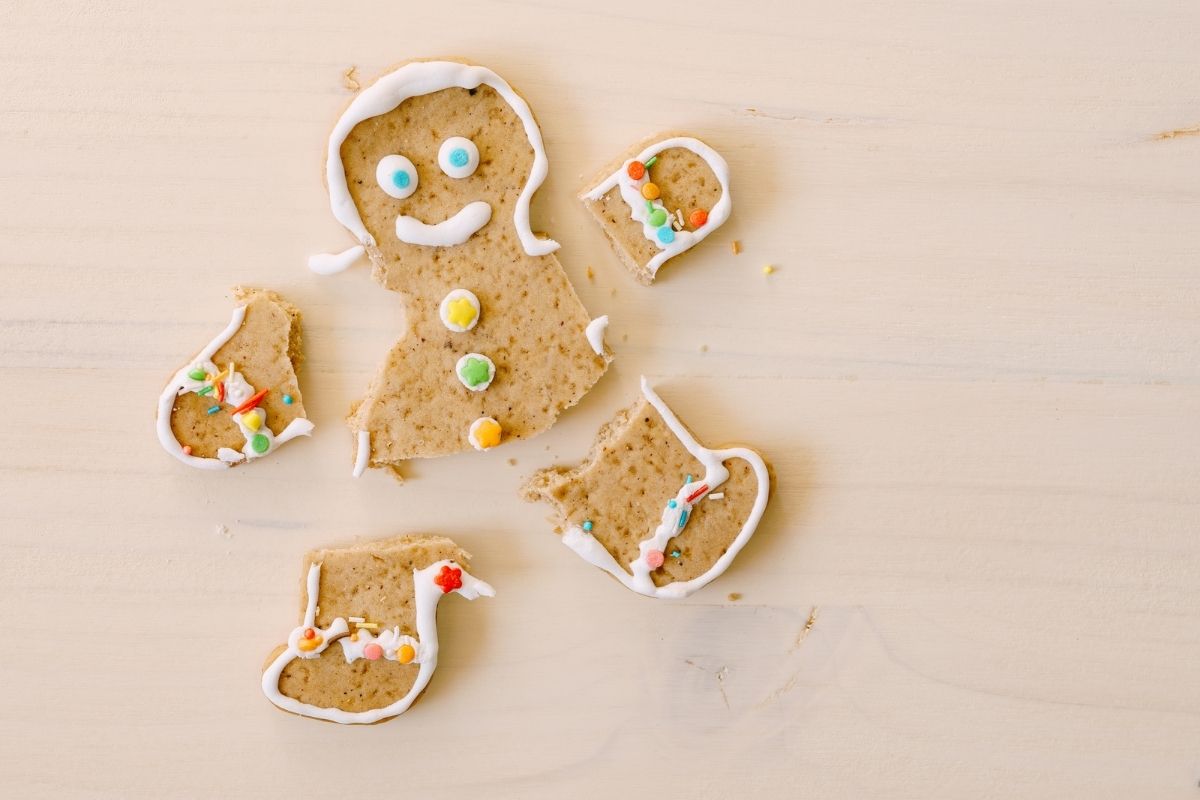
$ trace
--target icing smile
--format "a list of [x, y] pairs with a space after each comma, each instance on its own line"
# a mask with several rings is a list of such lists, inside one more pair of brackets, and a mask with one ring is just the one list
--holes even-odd
[[462, 244], [489, 222], [492, 211], [490, 205], [483, 201], [476, 201], [466, 205], [452, 216], [436, 224], [427, 224], [407, 215], [399, 215], [396, 220], [396, 235], [402, 241], [409, 244], [431, 246], [452, 246]]

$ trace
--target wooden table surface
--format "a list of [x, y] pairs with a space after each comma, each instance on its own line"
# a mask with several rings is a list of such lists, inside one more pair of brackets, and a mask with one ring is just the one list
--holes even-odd
[[[406, 798], [581, 797], [1196, 798], [1200, 791], [1200, 6], [1195, 0], [753, 3], [501, 2], [328, 4], [211, 2], [193, 4], [40, 0], [0, 7], [0, 377], [0, 613], [9, 638], [0, 658], [0, 795], [8, 797], [281, 797], [349, 792]], [[543, 125], [552, 171], [534, 206], [535, 225], [562, 241], [561, 259], [591, 314], [610, 313], [614, 368], [549, 434], [493, 451], [413, 464], [404, 486], [377, 472], [351, 480], [351, 438], [341, 420], [399, 330], [400, 304], [360, 267], [330, 279], [306, 271], [305, 256], [353, 243], [331, 216], [320, 178], [327, 132], [349, 97], [344, 70], [368, 79], [401, 58], [457, 54], [494, 68], [526, 95]], [[521, 504], [515, 490], [532, 469], [581, 457], [599, 424], [632, 398], [644, 373], [703, 439], [754, 443], [775, 463], [779, 487], [759, 533], [725, 577], [684, 603], [655, 602], [631, 594], [578, 559], [551, 534], [544, 507]], [[474, 573], [497, 586], [496, 599], [443, 604], [443, 662], [426, 695], [405, 717], [380, 726], [343, 728], [277, 712], [258, 687], [262, 660], [295, 623], [300, 557], [307, 548], [403, 532], [449, 533], [475, 555]], [[191, 471], [162, 453], [153, 433], [154, 402], [169, 373], [225, 325], [236, 283], [272, 286], [303, 308], [308, 349], [302, 384], [317, 433], [263, 463], [221, 475]], [[627, 275], [574, 195], [583, 179], [638, 139], [669, 128], [695, 132], [725, 153], [734, 174], [734, 218], [648, 290]]]

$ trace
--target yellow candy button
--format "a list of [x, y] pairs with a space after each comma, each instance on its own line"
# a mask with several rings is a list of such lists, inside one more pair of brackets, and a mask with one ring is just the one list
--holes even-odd
[[415, 651], [413, 647], [407, 644], [404, 644], [397, 649], [396, 653], [398, 661], [403, 664], [410, 663], [415, 657]]
[[500, 424], [494, 419], [490, 417], [481, 417], [472, 424], [469, 431], [469, 440], [474, 447], [480, 450], [489, 449], [500, 444], [502, 432]]
[[259, 431], [263, 421], [261, 413], [256, 409], [242, 415], [242, 423], [251, 431]]

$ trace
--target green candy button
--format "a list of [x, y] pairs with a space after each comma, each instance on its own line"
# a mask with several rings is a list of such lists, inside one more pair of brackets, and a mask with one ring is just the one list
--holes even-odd
[[653, 227], [660, 227], [666, 222], [667, 216], [665, 211], [660, 208], [656, 208], [650, 213], [648, 218], [650, 223]]
[[262, 454], [268, 451], [270, 444], [268, 437], [260, 433], [254, 435], [251, 440], [251, 448], [257, 453]]
[[189, 372], [187, 376], [193, 380], [201, 381], [206, 379], [207, 375], [204, 369], [196, 368]]
[[487, 382], [490, 374], [490, 370], [487, 362], [474, 358], [468, 358], [462, 366], [459, 373], [468, 386], [473, 387]]

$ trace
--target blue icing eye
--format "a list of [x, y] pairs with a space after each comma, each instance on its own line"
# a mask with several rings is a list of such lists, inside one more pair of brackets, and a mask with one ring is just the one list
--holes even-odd
[[665, 244], [669, 244], [675, 240], [675, 232], [670, 226], [664, 225], [657, 230], [657, 237], [659, 241]]
[[439, 166], [448, 177], [458, 179], [467, 178], [475, 172], [480, 161], [478, 148], [471, 140], [460, 136], [456, 136], [446, 139], [439, 148], [438, 159]]
[[396, 199], [404, 199], [412, 195], [417, 189], [419, 182], [419, 176], [413, 163], [405, 156], [395, 154], [385, 156], [379, 161], [376, 171], [376, 180], [381, 189], [388, 195]]

